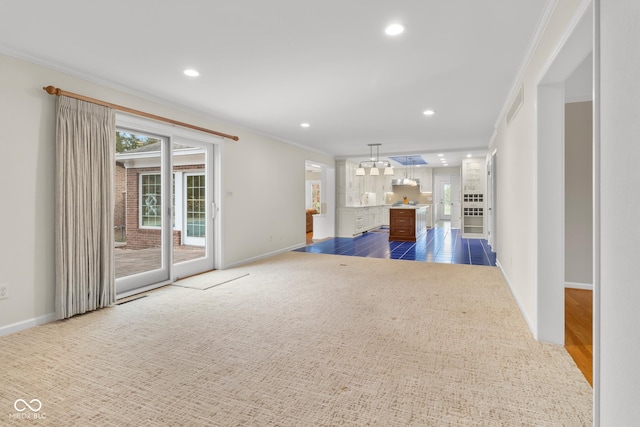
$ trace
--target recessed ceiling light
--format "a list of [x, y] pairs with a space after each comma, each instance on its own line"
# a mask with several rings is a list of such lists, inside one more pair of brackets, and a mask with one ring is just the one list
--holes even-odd
[[448, 163], [444, 163], [443, 166], [448, 166]]
[[185, 69], [184, 72], [184, 74], [190, 77], [195, 77], [199, 76], [199, 72], [197, 70], [191, 69]]
[[405, 29], [403, 25], [399, 24], [391, 24], [385, 28], [385, 33], [390, 36], [395, 36], [400, 34], [403, 33]]
[[446, 159], [445, 158], [441, 158], [440, 161], [442, 162], [446, 162]]
[[437, 154], [437, 156], [441, 157], [445, 154], [442, 153], [438, 153], [440, 154]]
[[423, 113], [424, 115], [429, 116], [434, 115], [436, 111], [428, 109], [430, 110], [425, 110]]
[[468, 159], [469, 158], [473, 156], [471, 154], [467, 154]]
[[300, 126], [304, 128], [306, 128], [310, 127], [310, 124], [305, 122], [306, 123], [301, 123]]

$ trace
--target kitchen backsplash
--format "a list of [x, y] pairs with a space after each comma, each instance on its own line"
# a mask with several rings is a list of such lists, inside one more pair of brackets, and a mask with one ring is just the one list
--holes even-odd
[[393, 204], [397, 202], [402, 202], [405, 196], [407, 197], [409, 201], [414, 201], [418, 204], [433, 204], [433, 198], [431, 192], [420, 192], [418, 187], [405, 186], [401, 187], [394, 187], [395, 191], [392, 193], [385, 193], [385, 197], [384, 204]]

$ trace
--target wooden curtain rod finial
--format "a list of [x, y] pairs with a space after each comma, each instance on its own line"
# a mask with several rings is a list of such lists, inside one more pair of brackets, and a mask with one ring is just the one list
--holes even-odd
[[60, 94], [60, 89], [56, 88], [55, 87], [50, 85], [51, 86], [43, 87], [43, 88], [47, 93], [51, 95], [55, 95], [59, 96]]

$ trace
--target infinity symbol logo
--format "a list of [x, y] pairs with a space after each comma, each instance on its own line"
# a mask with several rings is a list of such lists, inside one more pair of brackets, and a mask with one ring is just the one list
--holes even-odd
[[42, 405], [41, 401], [37, 399], [33, 399], [28, 403], [23, 399], [17, 399], [14, 403], [14, 407], [16, 411], [20, 412], [24, 412], [27, 408], [34, 412], [38, 412], [42, 407]]

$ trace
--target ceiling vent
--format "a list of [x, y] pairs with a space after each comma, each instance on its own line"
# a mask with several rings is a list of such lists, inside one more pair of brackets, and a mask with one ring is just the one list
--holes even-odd
[[520, 88], [516, 95], [514, 100], [507, 113], [507, 125], [510, 124], [517, 114], [524, 101], [524, 88], [522, 84]]

